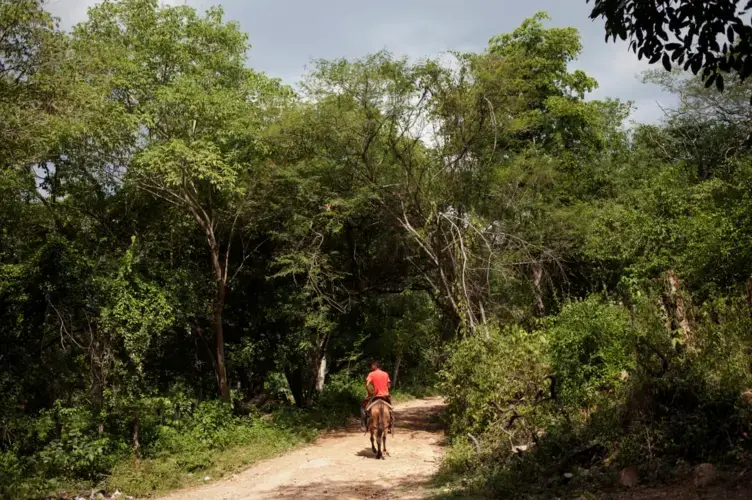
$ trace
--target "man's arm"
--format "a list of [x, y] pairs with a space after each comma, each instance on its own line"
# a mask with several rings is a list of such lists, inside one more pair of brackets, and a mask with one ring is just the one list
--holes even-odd
[[365, 385], [368, 396], [371, 396], [373, 393], [372, 388], [372, 384], [371, 375], [369, 374], [370, 375], [366, 378]]

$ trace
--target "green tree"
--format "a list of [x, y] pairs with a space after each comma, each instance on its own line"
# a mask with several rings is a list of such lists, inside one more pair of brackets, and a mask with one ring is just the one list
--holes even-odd
[[668, 71], [675, 65], [701, 76], [708, 87], [715, 83], [719, 91], [724, 89], [724, 77], [720, 72], [734, 72], [743, 80], [752, 73], [752, 27], [743, 18], [750, 13], [751, 4], [734, 0], [701, 3], [685, 0], [662, 0], [655, 2], [647, 2], [639, 0], [594, 0], [591, 18], [605, 18], [607, 38], [630, 40], [630, 48], [641, 60], [644, 56], [651, 64], [661, 62]]
[[65, 130], [65, 123], [75, 109], [75, 92], [71, 92], [72, 82], [67, 76], [66, 38], [57, 29], [57, 21], [43, 9], [43, 2], [39, 0], [3, 0], [0, 4], [0, 169], [27, 167], [46, 160], [50, 149]]
[[224, 351], [223, 314], [229, 284], [237, 270], [232, 268], [230, 256], [239, 231], [252, 223], [251, 212], [260, 195], [255, 189], [264, 173], [264, 146], [258, 136], [261, 125], [274, 116], [276, 108], [289, 93], [276, 82], [244, 67], [248, 36], [239, 31], [236, 24], [223, 22], [220, 8], [210, 9], [204, 18], [188, 7], [158, 8], [156, 0], [125, 0], [120, 2], [105, 2], [91, 10], [88, 21], [75, 28], [74, 41], [84, 75], [99, 92], [111, 124], [120, 131], [116, 147], [124, 161], [117, 173], [122, 179], [184, 210], [205, 235], [215, 287], [212, 309], [213, 357], [220, 394], [228, 402], [230, 395]]

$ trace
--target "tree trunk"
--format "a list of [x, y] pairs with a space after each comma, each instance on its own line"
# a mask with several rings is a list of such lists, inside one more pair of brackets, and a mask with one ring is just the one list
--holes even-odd
[[307, 403], [307, 400], [302, 379], [302, 373], [299, 367], [293, 370], [289, 369], [285, 369], [285, 375], [296, 405], [301, 408], [305, 407]]
[[663, 295], [657, 302], [657, 306], [660, 311], [664, 324], [665, 329], [670, 332], [673, 328], [672, 327], [672, 322], [669, 304], [668, 299]]
[[462, 321], [458, 314], [450, 305], [441, 302], [437, 302], [441, 310], [440, 334], [442, 342], [448, 342], [457, 338], [457, 334], [460, 330], [460, 326]]
[[137, 414], [134, 418], [132, 426], [132, 438], [133, 452], [136, 457], [140, 459], [140, 419]]
[[392, 381], [391, 379], [392, 387], [396, 388], [399, 371], [403, 355], [401, 353], [397, 355], [393, 372]]
[[211, 262], [217, 286], [216, 294], [213, 302], [212, 321], [212, 326], [214, 337], [214, 366], [220, 395], [223, 401], [230, 403], [230, 389], [227, 376], [224, 347], [223, 322], [223, 311], [226, 297], [228, 277], [227, 270], [229, 255], [229, 247], [225, 256], [225, 262], [223, 267], [220, 257], [220, 247], [214, 232], [214, 224], [211, 218], [206, 214], [202, 217], [195, 208], [191, 207], [192, 213], [201, 227], [205, 230], [210, 251]]
[[214, 336], [214, 346], [215, 368], [219, 392], [222, 400], [228, 403], [230, 402], [230, 390], [227, 376], [224, 347], [223, 322], [223, 311], [226, 297], [227, 287], [227, 261], [223, 269], [220, 259], [220, 249], [214, 234], [211, 222], [207, 221], [205, 225], [206, 232], [211, 254], [212, 265], [215, 275], [217, 287], [216, 293], [213, 305], [212, 320], [212, 325]]
[[542, 317], [545, 313], [545, 308], [543, 300], [543, 295], [542, 291], [541, 282], [543, 274], [543, 270], [540, 264], [536, 263], [533, 268], [533, 272], [535, 291], [538, 313]]
[[[104, 393], [106, 382], [108, 375], [108, 362], [107, 358], [108, 344], [105, 338], [100, 336], [100, 332], [99, 330], [92, 332], [95, 339], [92, 343], [90, 349], [90, 370], [92, 382], [91, 393], [91, 399], [94, 410], [98, 419], [101, 415], [104, 402]], [[104, 424], [101, 420], [98, 424], [98, 434], [102, 436], [104, 428]]]
[[326, 357], [323, 353], [320, 358], [318, 353], [309, 353], [309, 356], [302, 360], [301, 364], [293, 369], [285, 369], [285, 375], [297, 407], [309, 407], [316, 393], [323, 391], [326, 365]]
[[327, 358], [325, 353], [321, 359], [318, 370], [316, 380], [315, 386], [315, 390], [319, 393], [323, 391], [324, 387], [325, 379], [327, 364]]
[[223, 329], [223, 310], [225, 301], [226, 289], [224, 282], [220, 281], [217, 284], [218, 288], [213, 307], [213, 311], [212, 324], [214, 332], [214, 338], [215, 356], [216, 362], [215, 367], [219, 391], [222, 400], [226, 402], [230, 402], [230, 390], [227, 376], [225, 359]]
[[672, 270], [668, 274], [668, 279], [670, 286], [671, 295], [675, 305], [675, 315], [677, 323], [682, 330], [684, 341], [686, 346], [690, 347], [692, 338], [691, 334], [691, 330], [684, 301], [681, 295], [680, 282], [678, 277]]

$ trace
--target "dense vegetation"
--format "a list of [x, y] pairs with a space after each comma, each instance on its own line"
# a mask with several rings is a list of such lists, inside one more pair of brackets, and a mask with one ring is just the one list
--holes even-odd
[[682, 97], [662, 124], [627, 127], [630, 103], [584, 99], [598, 82], [569, 66], [582, 49], [576, 29], [546, 29], [542, 13], [492, 40], [482, 53], [453, 53], [453, 59], [410, 61], [382, 52], [356, 60], [318, 61], [296, 89], [246, 67], [247, 37], [215, 7], [202, 15], [189, 7], [158, 7], [156, 0], [104, 1], [69, 33], [62, 33], [37, 0], [0, 0], [0, 394], [0, 497], [39, 497], [52, 490], [99, 483], [141, 494], [187, 483], [286, 448], [356, 411], [366, 361], [382, 359], [396, 386], [414, 390], [436, 385], [447, 398], [451, 447], [443, 468], [447, 478], [462, 475], [465, 486], [512, 497], [530, 490], [609, 479], [621, 466], [638, 465], [655, 477], [681, 462], [740, 460], [748, 455], [749, 414], [739, 395], [750, 385], [749, 349], [752, 345], [752, 222], [749, 84], [728, 82], [722, 94], [689, 76], [662, 72], [647, 76]]

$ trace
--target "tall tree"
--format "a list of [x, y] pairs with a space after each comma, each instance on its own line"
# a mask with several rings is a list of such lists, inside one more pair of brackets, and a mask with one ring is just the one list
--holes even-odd
[[211, 305], [211, 325], [214, 363], [218, 387], [222, 398], [229, 401], [230, 395], [224, 351], [223, 315], [229, 283], [245, 258], [231, 259], [232, 250], [248, 250], [242, 245], [232, 247], [241, 229], [251, 223], [247, 218], [259, 194], [255, 189], [264, 169], [264, 146], [258, 138], [260, 126], [273, 117], [275, 106], [283, 102], [287, 92], [276, 82], [245, 67], [245, 54], [248, 49], [247, 36], [233, 23], [224, 23], [221, 8], [210, 9], [203, 18], [189, 7], [159, 8], [156, 0], [106, 1], [89, 11], [89, 20], [75, 28], [74, 41], [84, 77], [98, 90], [103, 107], [118, 128], [120, 142], [115, 145], [121, 163], [112, 169], [121, 181], [134, 183], [140, 188], [180, 208], [193, 219], [205, 236], [215, 289]]
[[47, 160], [47, 155], [56, 142], [67, 130], [66, 121], [71, 118], [78, 106], [70, 75], [65, 69], [68, 59], [66, 52], [67, 39], [57, 28], [57, 22], [44, 8], [44, 2], [40, 0], [1, 0], [0, 5], [0, 170], [12, 167], [26, 167]]
[[598, 153], [604, 151], [624, 109], [617, 103], [585, 102], [584, 96], [596, 83], [581, 71], [568, 72], [567, 65], [582, 49], [577, 32], [570, 29], [546, 29], [543, 25], [544, 15], [538, 15], [510, 34], [494, 38], [484, 54], [458, 54], [455, 69], [434, 61], [414, 65], [383, 52], [355, 61], [319, 61], [301, 90], [307, 98], [286, 133], [297, 139], [299, 155], [287, 160], [307, 167], [307, 175], [318, 175], [332, 194], [331, 213], [344, 218], [346, 228], [357, 226], [354, 215], [367, 210], [401, 230], [398, 256], [408, 264], [405, 281], [431, 293], [447, 319], [447, 338], [459, 331], [471, 332], [487, 321], [489, 304], [503, 304], [510, 291], [526, 286], [530, 266], [555, 263], [556, 230], [542, 222], [548, 215], [539, 207], [554, 175], [561, 174], [562, 180], [585, 176], [586, 165], [595, 164]]

